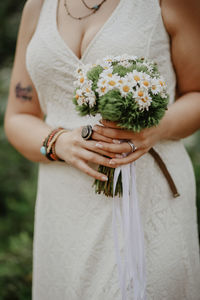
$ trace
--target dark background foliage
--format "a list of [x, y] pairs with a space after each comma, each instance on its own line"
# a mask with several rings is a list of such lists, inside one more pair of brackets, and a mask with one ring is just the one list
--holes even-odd
[[[8, 0], [4, 1], [0, 1], [0, 300], [26, 300], [31, 299], [32, 261], [32, 246], [33, 230], [34, 208], [34, 203], [36, 195], [36, 187], [37, 165], [30, 162], [24, 158], [14, 149], [9, 144], [6, 139], [3, 129], [3, 118], [7, 99], [11, 69], [15, 50], [16, 39], [21, 13], [25, 0]], [[196, 133], [187, 143], [190, 155], [192, 159], [196, 175], [198, 194], [197, 200], [198, 208], [200, 212], [200, 135]]]

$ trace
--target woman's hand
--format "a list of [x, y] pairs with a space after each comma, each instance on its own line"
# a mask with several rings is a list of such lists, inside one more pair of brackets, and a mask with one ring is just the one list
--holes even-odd
[[[95, 125], [93, 129], [97, 133], [112, 140], [113, 143], [98, 142], [97, 147], [107, 152], [111, 152], [113, 156], [115, 154], [115, 159], [112, 155], [112, 158], [109, 163], [110, 166], [118, 166], [130, 163], [136, 160], [149, 151], [158, 141], [162, 139], [164, 130], [161, 124], [156, 127], [149, 128], [145, 129], [138, 133], [118, 128], [120, 127], [116, 123], [103, 120], [101, 122], [103, 126]], [[137, 148], [136, 152], [131, 153], [132, 150], [131, 147], [127, 142], [127, 140], [132, 141]], [[130, 154], [126, 156], [124, 154], [129, 152]], [[124, 142], [121, 141], [124, 140]]]
[[[115, 167], [114, 163], [112, 166], [109, 164], [110, 158], [115, 157], [115, 153], [112, 153], [112, 151], [107, 151], [98, 147], [98, 141], [102, 141], [107, 145], [113, 141], [108, 137], [103, 136], [93, 131], [92, 140], [84, 140], [81, 136], [81, 132], [82, 128], [77, 128], [77, 129], [67, 132], [61, 134], [57, 140], [55, 146], [55, 150], [58, 157], [62, 159], [67, 163], [79, 169], [90, 176], [102, 181], [107, 181], [107, 177], [88, 166], [88, 161], [93, 163], [110, 167]], [[105, 156], [111, 157], [109, 158], [103, 156]]]

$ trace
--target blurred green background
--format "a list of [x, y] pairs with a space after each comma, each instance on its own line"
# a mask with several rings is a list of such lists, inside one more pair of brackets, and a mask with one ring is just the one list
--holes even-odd
[[[6, 139], [3, 129], [3, 118], [5, 110], [8, 93], [9, 84], [18, 28], [22, 10], [25, 0], [8, 0], [0, 2], [0, 300], [26, 300], [31, 299], [32, 261], [32, 245], [33, 231], [34, 209], [34, 203], [36, 195], [36, 187], [37, 165], [32, 163], [25, 159], [15, 150], [10, 146]], [[194, 165], [197, 183], [197, 201], [199, 216], [200, 214], [200, 134], [199, 132], [185, 141]]]

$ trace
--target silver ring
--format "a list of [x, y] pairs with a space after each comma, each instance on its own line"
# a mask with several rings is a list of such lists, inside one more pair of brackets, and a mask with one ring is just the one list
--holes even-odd
[[135, 152], [137, 149], [137, 148], [132, 141], [128, 140], [127, 142], [130, 146], [131, 148], [131, 152]]
[[87, 125], [83, 127], [81, 133], [82, 138], [86, 140], [89, 140], [91, 137], [93, 133], [93, 130], [91, 125]]

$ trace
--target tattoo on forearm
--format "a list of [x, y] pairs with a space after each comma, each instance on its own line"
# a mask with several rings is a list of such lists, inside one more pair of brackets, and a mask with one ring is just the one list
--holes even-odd
[[31, 86], [30, 85], [24, 88], [23, 89], [20, 82], [16, 85], [15, 89], [16, 97], [21, 99], [25, 101], [31, 101], [32, 99], [32, 90], [33, 90]]

